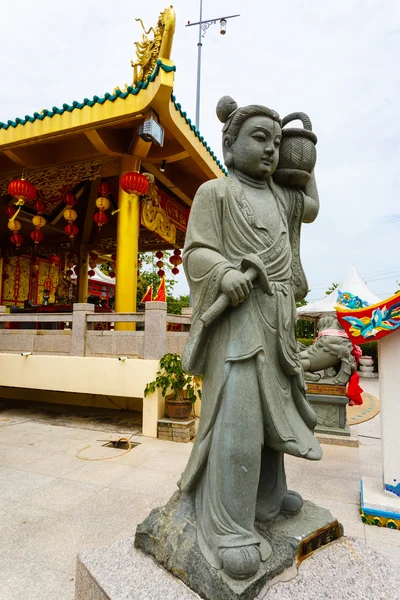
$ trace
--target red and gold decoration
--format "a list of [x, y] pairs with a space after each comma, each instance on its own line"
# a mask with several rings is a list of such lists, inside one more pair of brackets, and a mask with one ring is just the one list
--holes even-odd
[[23, 236], [18, 233], [21, 227], [21, 223], [15, 220], [21, 208], [25, 203], [27, 201], [33, 201], [36, 197], [37, 192], [35, 186], [24, 178], [11, 181], [8, 186], [8, 192], [16, 201], [14, 206], [7, 207], [6, 214], [9, 218], [8, 228], [13, 232], [10, 241], [18, 247], [20, 247], [23, 242]]
[[179, 249], [175, 249], [172, 256], [169, 258], [169, 262], [173, 265], [172, 272], [175, 276], [179, 273], [179, 269], [177, 268], [182, 262], [181, 254], [181, 250]]
[[32, 201], [36, 198], [37, 192], [35, 186], [24, 178], [11, 181], [8, 186], [8, 193], [17, 201], [16, 204], [17, 206], [21, 206], [27, 201]]
[[165, 277], [162, 277], [160, 284], [158, 288], [156, 296], [153, 301], [165, 302], [167, 301], [166, 294], [166, 286]]
[[77, 217], [77, 212], [72, 208], [76, 203], [76, 199], [75, 195], [71, 192], [67, 192], [64, 197], [64, 202], [67, 206], [63, 213], [64, 217], [68, 223], [64, 228], [65, 233], [66, 233], [72, 241], [79, 232], [78, 227], [74, 223]]
[[141, 303], [150, 302], [152, 301], [153, 291], [153, 289], [152, 284], [150, 284], [145, 293], [141, 301]]
[[111, 191], [111, 187], [109, 183], [105, 182], [102, 182], [99, 187], [99, 192], [100, 196], [96, 199], [96, 207], [100, 210], [94, 215], [93, 219], [98, 226], [99, 230], [108, 222], [108, 217], [104, 212], [110, 208], [110, 202], [108, 198]]
[[30, 233], [30, 237], [36, 246], [38, 244], [44, 239], [44, 235], [40, 229], [46, 225], [46, 219], [42, 215], [44, 208], [44, 203], [41, 199], [37, 199], [33, 204], [34, 209], [37, 211], [37, 215], [32, 218], [32, 222], [35, 227], [35, 229]]
[[140, 173], [136, 172], [127, 172], [121, 177], [120, 184], [122, 189], [128, 194], [143, 195], [148, 192], [149, 185], [149, 181], [145, 176]]
[[163, 277], [165, 276], [165, 272], [163, 269], [164, 265], [163, 258], [163, 252], [161, 251], [157, 251], [155, 256], [158, 260], [156, 263], [157, 269], [158, 267], [157, 275], [162, 278]]

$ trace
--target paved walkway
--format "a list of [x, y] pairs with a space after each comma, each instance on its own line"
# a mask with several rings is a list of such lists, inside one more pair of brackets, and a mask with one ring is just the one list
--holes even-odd
[[[132, 441], [139, 443], [128, 454], [108, 460], [83, 461], [76, 457], [77, 452], [87, 446], [80, 455], [97, 458], [120, 454], [122, 450], [103, 446], [105, 440], [125, 435], [132, 436], [133, 427], [122, 425], [120, 431], [101, 431], [90, 429], [90, 421], [58, 426], [35, 418], [35, 414], [26, 409], [16, 411], [4, 407], [0, 412], [0, 600], [74, 600], [75, 557], [77, 553], [134, 535], [136, 526], [152, 508], [166, 502], [176, 487], [176, 483], [187, 461], [192, 445], [147, 439], [133, 434]], [[288, 484], [307, 498], [328, 508], [344, 525], [346, 533], [400, 566], [400, 532], [364, 525], [358, 516], [360, 474], [380, 474], [380, 433], [379, 416], [353, 428], [361, 442], [360, 449], [324, 445], [324, 458], [318, 463], [287, 457]], [[369, 381], [363, 385], [370, 393], [377, 394], [377, 381]]]

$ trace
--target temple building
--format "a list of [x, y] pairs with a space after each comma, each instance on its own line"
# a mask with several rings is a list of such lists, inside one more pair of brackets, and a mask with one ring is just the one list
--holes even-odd
[[[73, 301], [86, 302], [95, 265], [109, 263], [116, 280], [115, 310], [121, 312], [136, 311], [136, 283], [139, 252], [182, 248], [192, 199], [198, 187], [207, 179], [224, 176], [222, 166], [174, 97], [175, 66], [170, 59], [175, 23], [175, 14], [171, 6], [161, 13], [157, 25], [150, 34], [143, 33], [142, 40], [136, 43], [137, 56], [133, 66], [133, 83], [112, 92], [46, 110], [0, 124], [0, 203], [3, 216], [0, 220], [1, 275], [2, 279], [0, 305], [23, 307], [26, 301], [42, 306], [46, 292], [48, 305], [71, 305]], [[69, 286], [71, 273], [77, 274], [77, 286]]]
[[[191, 321], [188, 316], [167, 316], [165, 307], [158, 303], [140, 315], [135, 311], [139, 252], [172, 250], [175, 267], [179, 266], [192, 199], [200, 185], [210, 179], [225, 176], [224, 168], [182, 108], [173, 93], [176, 67], [170, 58], [175, 25], [175, 11], [170, 7], [161, 13], [156, 26], [144, 31], [136, 47], [132, 83], [109, 93], [64, 104], [0, 124], [0, 273], [1, 277], [0, 318], [0, 393], [17, 397], [35, 397], [35, 391], [42, 390], [42, 397], [55, 391], [69, 394], [67, 402], [77, 402], [76, 395], [87, 394], [93, 399], [108, 395], [126, 399], [124, 408], [143, 408], [144, 430], [149, 435], [156, 435], [154, 416], [163, 414], [162, 400], [159, 395], [146, 399], [146, 409], [142, 406], [144, 386], [154, 375], [163, 352], [181, 350]], [[108, 307], [112, 295], [114, 312], [97, 314], [87, 301], [91, 294], [103, 297]], [[182, 333], [167, 331], [167, 323], [181, 324]], [[95, 324], [104, 320], [107, 326], [98, 332]], [[102, 401], [92, 400], [94, 405], [108, 405]]]

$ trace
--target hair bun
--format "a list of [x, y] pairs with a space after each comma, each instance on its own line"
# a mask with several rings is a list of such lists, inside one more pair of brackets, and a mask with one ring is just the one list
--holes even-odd
[[217, 102], [216, 112], [218, 119], [223, 123], [227, 122], [230, 115], [239, 107], [233, 98], [229, 96], [224, 96]]

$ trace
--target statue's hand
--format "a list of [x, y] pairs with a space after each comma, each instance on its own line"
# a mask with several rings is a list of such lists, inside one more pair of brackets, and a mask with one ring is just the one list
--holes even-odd
[[227, 295], [231, 302], [232, 306], [236, 306], [248, 297], [253, 287], [251, 279], [245, 274], [232, 268], [223, 277], [221, 283], [221, 291]]

